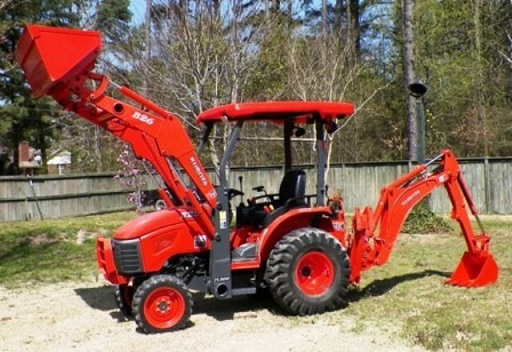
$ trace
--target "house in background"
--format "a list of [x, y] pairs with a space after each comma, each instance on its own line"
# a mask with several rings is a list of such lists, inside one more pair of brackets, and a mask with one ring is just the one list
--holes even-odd
[[24, 141], [18, 144], [18, 165], [23, 174], [28, 175], [28, 174], [33, 175], [34, 170], [42, 167], [42, 160], [41, 151], [37, 149], [30, 147], [29, 142]]
[[48, 174], [57, 175], [62, 175], [66, 174], [66, 167], [71, 164], [71, 152], [64, 150], [59, 152], [49, 159], [47, 163], [48, 169]]

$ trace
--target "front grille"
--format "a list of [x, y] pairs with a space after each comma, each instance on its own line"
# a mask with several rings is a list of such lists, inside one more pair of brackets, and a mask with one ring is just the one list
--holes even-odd
[[141, 260], [140, 255], [140, 250], [139, 239], [133, 240], [112, 240], [112, 245], [116, 267], [119, 274], [136, 274], [142, 272]]

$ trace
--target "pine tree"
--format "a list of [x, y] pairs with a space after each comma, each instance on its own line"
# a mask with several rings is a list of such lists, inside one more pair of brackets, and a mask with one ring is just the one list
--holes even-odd
[[15, 62], [14, 51], [24, 23], [35, 23], [53, 26], [72, 27], [81, 27], [92, 12], [97, 16], [97, 28], [112, 34], [112, 38], [118, 37], [127, 27], [130, 16], [128, 9], [128, 0], [119, 1], [103, 0], [105, 1], [71, 0], [52, 1], [48, 0], [35, 0], [31, 1], [22, 1], [2, 2], [0, 9], [0, 114], [2, 118], [0, 122], [0, 146], [4, 148], [4, 153], [13, 158], [8, 171], [5, 167], [0, 170], [0, 174], [16, 174], [20, 172], [18, 165], [18, 144], [22, 141], [28, 141], [32, 147], [41, 150], [44, 162], [48, 148], [52, 145], [58, 144], [59, 136], [65, 125], [60, 117], [62, 112], [51, 99], [46, 98], [35, 100], [31, 97], [31, 92], [20, 69]]

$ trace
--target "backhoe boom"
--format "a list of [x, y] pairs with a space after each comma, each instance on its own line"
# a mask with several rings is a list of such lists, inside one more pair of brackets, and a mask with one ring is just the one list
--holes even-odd
[[[353, 232], [354, 236], [350, 252], [350, 257], [352, 268], [350, 279], [351, 283], [359, 283], [361, 272], [377, 265], [382, 265], [386, 263], [392, 250], [402, 226], [411, 210], [420, 202], [440, 186], [444, 186], [450, 199], [452, 206], [451, 217], [457, 221], [461, 229], [467, 246], [467, 250], [460, 264], [448, 282], [452, 284], [464, 286], [482, 286], [496, 281], [498, 276], [498, 269], [493, 257], [489, 253], [489, 236], [484, 232], [475, 207], [463, 178], [457, 161], [453, 153], [447, 149], [427, 164], [421, 165], [382, 189], [380, 198], [374, 211], [368, 207], [361, 211], [356, 209], [353, 220]], [[472, 227], [467, 208], [475, 217], [480, 227], [481, 233], [475, 234]], [[440, 160], [440, 165], [429, 173], [427, 168], [431, 162]]]

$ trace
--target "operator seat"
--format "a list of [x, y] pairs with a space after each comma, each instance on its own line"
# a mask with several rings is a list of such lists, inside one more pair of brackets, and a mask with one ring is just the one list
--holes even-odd
[[306, 174], [303, 170], [297, 169], [292, 169], [286, 173], [281, 182], [277, 200], [276, 198], [272, 203], [274, 210], [266, 215], [263, 220], [263, 227], [267, 226], [278, 217], [282, 215], [293, 208], [302, 207], [306, 206], [305, 192], [306, 190]]

